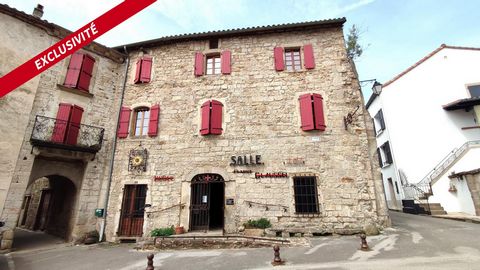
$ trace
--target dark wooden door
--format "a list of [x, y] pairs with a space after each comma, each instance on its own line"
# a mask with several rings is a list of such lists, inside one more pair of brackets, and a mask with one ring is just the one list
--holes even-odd
[[119, 236], [142, 236], [143, 230], [144, 214], [144, 210], [147, 187], [147, 185], [125, 185], [124, 191], [121, 214], [120, 226], [119, 231]]

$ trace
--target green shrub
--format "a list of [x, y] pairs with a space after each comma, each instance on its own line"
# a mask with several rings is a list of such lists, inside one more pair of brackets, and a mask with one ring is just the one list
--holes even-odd
[[265, 218], [259, 218], [261, 219], [253, 220], [249, 220], [245, 223], [244, 224], [245, 228], [258, 228], [263, 229], [271, 227], [271, 224], [269, 220]]
[[175, 230], [174, 231], [174, 226], [170, 226], [172, 227], [161, 228], [157, 228], [151, 231], [151, 235], [152, 237], [161, 236], [169, 236], [174, 234]]

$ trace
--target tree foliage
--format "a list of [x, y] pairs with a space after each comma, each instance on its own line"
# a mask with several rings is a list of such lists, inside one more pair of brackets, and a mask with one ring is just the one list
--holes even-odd
[[360, 33], [358, 28], [357, 28], [355, 24], [353, 24], [348, 33], [346, 43], [347, 55], [350, 59], [354, 60], [362, 55], [363, 51], [363, 47], [359, 44]]

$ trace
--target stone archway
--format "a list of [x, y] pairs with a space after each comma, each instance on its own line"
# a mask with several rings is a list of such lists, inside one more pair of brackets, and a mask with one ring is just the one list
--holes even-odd
[[25, 194], [19, 219], [18, 226], [28, 229], [38, 231], [43, 231], [49, 234], [60, 237], [68, 241], [71, 239], [71, 233], [73, 225], [72, 221], [78, 193], [74, 183], [69, 179], [63, 176], [54, 175], [41, 177], [31, 182]]

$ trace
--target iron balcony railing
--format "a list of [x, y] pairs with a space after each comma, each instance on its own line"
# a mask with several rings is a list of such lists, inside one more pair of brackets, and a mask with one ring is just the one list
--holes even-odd
[[63, 149], [82, 152], [96, 153], [101, 149], [103, 140], [104, 132], [103, 128], [80, 124], [78, 124], [58, 119], [36, 115], [35, 121], [30, 140], [33, 146], [40, 146]]

